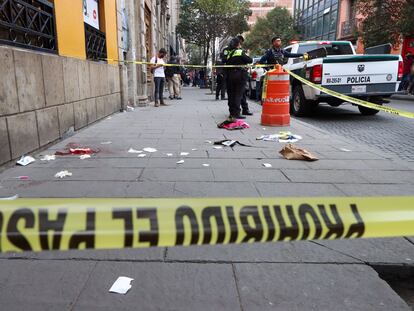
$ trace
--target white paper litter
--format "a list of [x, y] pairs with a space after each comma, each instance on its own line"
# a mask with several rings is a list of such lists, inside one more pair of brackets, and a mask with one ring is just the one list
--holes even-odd
[[45, 155], [44, 157], [39, 160], [44, 161], [49, 161], [56, 160], [56, 156], [54, 155]]
[[109, 120], [113, 117], [108, 116], [110, 117], [105, 118], [108, 120]]
[[344, 148], [340, 148], [341, 151], [347, 152], [351, 152], [351, 150]]
[[[256, 138], [256, 140], [269, 141], [283, 143], [293, 143], [298, 142], [298, 141], [303, 139], [302, 136], [298, 135], [295, 135], [290, 132], [281, 132], [278, 134], [267, 135], [263, 135], [261, 136]], [[286, 140], [286, 136], [289, 136], [288, 140], [287, 138]]]
[[87, 154], [83, 154], [85, 155], [81, 155], [80, 158], [81, 160], [85, 160], [86, 159], [91, 158], [91, 155]]
[[134, 107], [128, 106], [127, 105], [127, 110], [128, 112], [132, 112], [136, 109]]
[[143, 149], [144, 151], [149, 153], [153, 153], [157, 152], [157, 149], [149, 147]]
[[142, 158], [146, 157], [146, 154], [140, 154], [139, 153], [138, 158]]
[[183, 160], [179, 160], [181, 161], [176, 162], [176, 164], [182, 164], [186, 161]]
[[263, 163], [262, 165], [266, 168], [270, 168], [273, 166], [271, 164], [267, 163]]
[[131, 148], [128, 150], [128, 153], [142, 153], [143, 151], [142, 150], [138, 150]]
[[209, 167], [211, 165], [209, 164], [201, 164], [205, 167]]
[[186, 156], [190, 154], [187, 152], [181, 152], [180, 155], [182, 156]]
[[192, 151], [197, 151], [198, 149], [197, 148], [193, 148]]
[[106, 142], [102, 142], [99, 144], [104, 145], [108, 145], [113, 143], [110, 141], [104, 141]]
[[168, 157], [172, 157], [174, 155], [172, 153], [168, 153], [166, 154]]
[[223, 147], [221, 146], [215, 146], [212, 148], [217, 149], [223, 149]]
[[233, 140], [229, 140], [221, 143], [223, 144], [221, 145], [227, 146], [227, 147], [231, 146], [237, 142]]
[[109, 292], [122, 294], [126, 294], [131, 288], [132, 287], [131, 283], [134, 279], [128, 277], [120, 276], [113, 284], [109, 290]]
[[29, 156], [22, 156], [18, 162], [17, 160], [17, 164], [21, 165], [22, 166], [26, 166], [33, 162], [35, 162], [35, 159], [33, 157]]
[[15, 200], [19, 198], [19, 197], [16, 193], [16, 195], [9, 197], [4, 197], [0, 198], [0, 201], [2, 201]]
[[206, 140], [205, 143], [212, 144], [212, 141], [208, 140]]
[[54, 177], [57, 178], [61, 178], [61, 179], [68, 176], [72, 176], [72, 173], [66, 170], [62, 171], [61, 171], [57, 173], [56, 173]]

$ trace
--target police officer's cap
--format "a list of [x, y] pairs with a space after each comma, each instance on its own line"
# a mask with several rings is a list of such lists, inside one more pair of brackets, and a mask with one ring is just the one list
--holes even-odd
[[281, 39], [281, 37], [279, 36], [274, 36], [271, 40], [272, 44], [275, 40]]

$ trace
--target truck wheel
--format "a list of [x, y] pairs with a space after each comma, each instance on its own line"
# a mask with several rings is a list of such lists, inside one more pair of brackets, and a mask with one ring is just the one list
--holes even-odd
[[368, 108], [363, 106], [358, 106], [358, 108], [361, 114], [364, 115], [368, 116], [370, 115], [374, 115], [378, 113], [379, 111], [375, 109]]
[[308, 115], [311, 111], [312, 110], [312, 106], [311, 102], [306, 100], [303, 90], [301, 85], [296, 85], [293, 90], [293, 94], [292, 99], [290, 106], [291, 114], [295, 116], [304, 116]]

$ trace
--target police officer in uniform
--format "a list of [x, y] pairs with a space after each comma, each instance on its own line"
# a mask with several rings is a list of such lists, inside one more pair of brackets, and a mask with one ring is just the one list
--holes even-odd
[[[245, 68], [240, 67], [238, 68], [226, 68], [226, 72], [228, 95], [228, 103], [230, 115], [230, 118], [241, 119], [245, 119], [245, 117], [241, 115], [241, 109], [240, 107], [243, 95], [245, 91], [245, 86], [247, 79], [246, 71]], [[252, 58], [249, 57], [241, 47], [241, 43], [239, 38], [233, 38], [230, 43], [228, 51], [226, 58], [226, 65], [244, 65], [249, 64], [253, 62]]]
[[265, 55], [262, 56], [259, 62], [261, 64], [278, 64], [283, 65], [284, 63], [284, 59], [287, 58], [292, 58], [303, 57], [304, 55], [305, 54], [297, 53], [298, 54], [288, 52], [283, 49], [282, 46], [282, 41], [280, 36], [274, 36], [271, 41], [272, 43], [272, 48], [266, 51]]

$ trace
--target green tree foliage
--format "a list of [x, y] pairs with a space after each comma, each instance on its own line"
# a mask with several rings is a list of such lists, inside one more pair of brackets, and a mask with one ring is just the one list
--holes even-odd
[[366, 47], [376, 46], [381, 44], [390, 43], [394, 45], [398, 45], [400, 41], [401, 35], [414, 35], [414, 24], [413, 20], [414, 12], [414, 0], [358, 0], [357, 5], [357, 9], [363, 17], [362, 26], [359, 33], [363, 40]]
[[294, 27], [293, 18], [288, 10], [284, 8], [277, 7], [268, 13], [265, 18], [259, 18], [247, 36], [246, 39], [245, 47], [249, 49], [252, 55], [262, 55], [265, 50], [271, 46], [271, 38], [276, 35], [281, 36], [284, 45], [288, 44], [292, 40], [297, 39], [298, 34]]
[[250, 15], [249, 4], [247, 0], [186, 0], [181, 2], [180, 22], [177, 26], [177, 32], [188, 42], [196, 45], [202, 47], [204, 59], [204, 63], [207, 64], [210, 48], [215, 40], [220, 37], [234, 35], [248, 30], [247, 17]]

